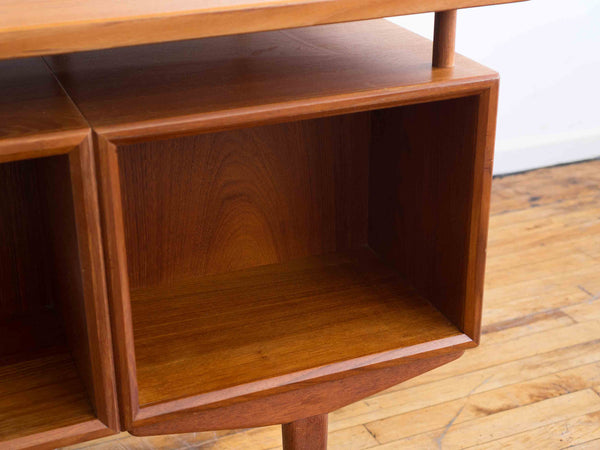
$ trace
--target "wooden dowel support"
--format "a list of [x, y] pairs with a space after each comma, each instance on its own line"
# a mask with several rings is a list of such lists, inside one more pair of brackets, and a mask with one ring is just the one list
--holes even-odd
[[328, 414], [323, 414], [302, 419], [282, 425], [283, 443], [283, 450], [326, 450], [327, 446]]
[[435, 13], [433, 49], [433, 59], [432, 63], [434, 67], [453, 67], [455, 59], [455, 42], [456, 26], [457, 10], [449, 10]]

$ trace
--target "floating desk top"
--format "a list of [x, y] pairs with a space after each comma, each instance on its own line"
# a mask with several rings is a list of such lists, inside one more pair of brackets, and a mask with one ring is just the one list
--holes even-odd
[[521, 0], [378, 0], [374, 1], [354, 0], [174, 0], [170, 1], [146, 0], [129, 0], [105, 2], [86, 0], [0, 0], [0, 59], [50, 54], [206, 37], [366, 19], [513, 2]]

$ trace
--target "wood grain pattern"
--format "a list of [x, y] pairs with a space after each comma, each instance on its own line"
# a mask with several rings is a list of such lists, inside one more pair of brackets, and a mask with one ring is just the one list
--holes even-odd
[[51, 450], [63, 446], [71, 445], [92, 440], [114, 434], [107, 431], [106, 425], [98, 419], [91, 419], [90, 420], [72, 425], [65, 426], [27, 436], [14, 439], [10, 441], [10, 448], [18, 449], [37, 450]]
[[[534, 171], [518, 175], [495, 178], [493, 182], [485, 296], [481, 345], [454, 362], [330, 414], [328, 438], [330, 449], [393, 449], [418, 447], [415, 436], [426, 435], [432, 448], [457, 446], [484, 449], [524, 448], [528, 447], [597, 449], [600, 437], [600, 397], [596, 393], [600, 392], [600, 344], [598, 337], [600, 314], [600, 281], [598, 274], [600, 251], [600, 160]], [[124, 434], [111, 440], [89, 443], [90, 448], [105, 450], [117, 447], [158, 449], [190, 446], [216, 449], [281, 450], [280, 427], [274, 426], [257, 429], [198, 433], [139, 438]]]
[[[196, 396], [196, 404], [213, 402], [365, 365], [420, 353], [468, 342], [459, 331], [396, 275], [380, 263], [368, 249], [348, 254], [338, 253], [196, 279], [175, 285], [135, 289], [131, 293], [140, 404], [145, 405]], [[306, 354], [307, 358], [298, 358], [298, 354]]]
[[189, 0], [177, 0], [166, 3], [154, 1], [129, 0], [108, 4], [84, 3], [65, 0], [53, 0], [49, 1], [31, 0], [19, 2], [12, 0], [2, 0], [0, 6], [3, 12], [0, 22], [0, 58], [10, 58], [36, 55], [66, 53], [76, 51], [214, 36], [235, 34], [400, 15], [519, 1], [513, 0], [384, 0], [369, 2], [358, 0], [340, 0], [333, 2], [325, 0], [228, 0], [224, 1], [212, 0], [193, 1]]
[[97, 133], [116, 143], [151, 140], [255, 125], [373, 109], [445, 96], [451, 98], [488, 87], [497, 77], [497, 73], [459, 55], [453, 69], [431, 69], [431, 41], [382, 20], [361, 22], [246, 35], [51, 57], [47, 59], [60, 80]]
[[88, 131], [87, 125], [79, 112], [49, 72], [47, 67], [39, 57], [13, 61], [0, 61], [0, 84], [3, 93], [0, 99], [0, 162], [36, 157], [66, 152], [78, 144], [85, 136]]
[[[448, 244], [444, 265], [464, 256], [472, 248], [478, 250], [485, 240], [470, 234], [479, 227], [473, 197], [481, 193], [470, 178], [484, 168], [475, 153], [488, 154], [488, 92], [496, 86], [497, 74], [460, 56], [454, 69], [431, 69], [431, 43], [382, 21], [340, 25], [48, 58], [48, 62], [94, 128], [102, 188], [101, 195], [124, 427], [139, 434], [174, 432], [222, 424], [252, 426], [276, 419], [290, 421], [321, 413], [314, 402], [294, 410], [293, 400], [322, 394], [314, 380], [390, 360], [401, 361], [419, 354], [440, 358], [473, 343], [432, 308], [411, 318], [398, 307], [412, 287], [402, 279], [403, 273], [381, 264], [371, 253], [350, 263], [345, 259], [367, 243], [370, 178], [396, 176], [371, 165], [372, 154], [381, 143], [370, 129], [400, 127], [398, 119], [431, 136], [428, 122], [437, 109], [410, 105], [451, 99], [441, 133], [448, 133], [451, 146], [461, 152], [451, 166], [468, 165], [453, 174], [464, 181], [454, 194], [434, 198], [456, 202], [457, 217], [444, 239], [451, 240], [460, 235], [458, 243]], [[444, 281], [461, 288], [461, 298], [443, 299], [455, 322], [476, 335], [477, 315], [463, 320], [466, 301], [476, 308], [481, 298], [464, 299], [475, 271], [458, 264], [435, 288], [442, 293]], [[339, 394], [339, 403], [356, 399], [362, 387], [350, 381]], [[243, 413], [279, 401], [288, 406], [271, 414]], [[422, 152], [433, 154], [443, 150], [434, 138], [423, 138]], [[409, 295], [407, 307], [426, 305], [429, 298]], [[268, 390], [304, 383], [313, 387], [274, 393]], [[418, 216], [431, 214], [414, 202], [406, 213]], [[389, 107], [404, 107], [406, 118], [390, 110], [371, 112]], [[296, 357], [311, 348], [310, 360]], [[387, 292], [389, 304], [378, 298]]]
[[130, 288], [134, 289], [156, 285], [167, 286], [183, 278], [227, 272], [366, 245], [367, 235], [367, 196], [370, 117], [367, 113], [296, 122], [127, 146], [118, 148]]
[[[472, 249], [485, 252], [485, 223], [480, 226], [479, 217], [485, 216], [479, 199], [488, 200], [491, 175], [487, 161], [491, 160], [493, 141], [487, 139], [488, 122], [495, 113], [487, 97], [472, 97], [376, 112], [373, 124], [373, 149], [371, 155], [371, 172], [380, 175], [370, 177], [370, 194], [369, 243], [374, 250], [399, 269], [411, 283], [473, 339], [477, 340], [482, 292], [467, 290], [470, 282], [482, 286], [483, 269], [473, 262]], [[486, 180], [486, 189], [479, 180]], [[435, 205], [423, 209], [422, 205]]]
[[7, 365], [0, 365], [0, 443], [12, 440], [27, 435], [32, 435], [71, 425], [82, 423], [95, 419], [93, 409], [72, 358], [68, 353], [59, 353], [54, 355]]
[[[60, 316], [56, 309], [50, 309], [34, 314], [19, 314], [5, 317], [1, 322], [2, 338], [0, 342], [0, 364], [7, 364], [21, 361], [25, 358], [52, 354], [65, 348], [65, 331], [62, 325]], [[7, 292], [11, 288], [1, 288]]]
[[119, 398], [120, 423], [122, 428], [131, 429], [133, 418], [139, 409], [136, 368], [135, 361], [135, 349], [131, 313], [131, 303], [129, 299], [129, 282], [127, 274], [127, 258], [125, 248], [123, 216], [119, 177], [118, 159], [116, 146], [94, 133], [94, 143], [97, 150], [95, 155], [99, 170], [99, 193], [102, 225], [102, 234], [104, 245], [107, 285], [111, 309], [111, 328], [114, 334], [114, 345], [118, 394]]
[[[3, 211], [11, 211], [10, 206], [21, 205], [17, 214], [3, 214], [10, 225], [20, 227], [11, 233], [13, 239], [6, 239], [3, 247], [14, 250], [15, 264], [2, 264], [2, 268], [18, 268], [19, 275], [6, 278], [1, 290], [5, 294], [13, 288], [17, 279], [30, 289], [20, 289], [18, 300], [4, 297], [3, 305], [20, 305], [18, 311], [13, 311], [2, 319], [3, 338], [9, 339], [8, 354], [3, 353], [2, 377], [2, 403], [0, 409], [2, 428], [0, 438], [16, 448], [33, 446], [36, 441], [48, 448], [54, 444], [43, 439], [71, 439], [67, 442], [76, 442], [77, 436], [64, 434], [58, 437], [51, 432], [56, 429], [81, 424], [83, 428], [69, 428], [82, 434], [77, 438], [95, 437], [111, 433], [106, 425], [116, 426], [115, 397], [109, 346], [104, 346], [98, 354], [92, 354], [85, 311], [79, 246], [71, 186], [69, 156], [60, 156], [1, 164], [0, 169], [13, 169], [4, 175], [14, 174], [14, 167], [20, 167], [23, 176], [18, 181], [20, 186], [36, 186], [38, 195], [29, 195], [27, 190], [18, 195], [14, 190], [2, 190], [2, 197], [8, 205]], [[96, 424], [96, 415], [106, 420], [102, 430]], [[106, 319], [99, 318], [99, 325], [106, 334]], [[23, 248], [23, 243], [35, 242], [34, 248]], [[94, 308], [94, 297], [90, 297], [87, 308]], [[57, 354], [58, 362], [45, 362]], [[91, 430], [82, 425], [89, 422]], [[64, 345], [66, 336], [69, 346]], [[46, 322], [39, 326], [40, 319]], [[61, 313], [50, 314], [54, 310]], [[22, 380], [28, 380], [24, 386]]]
[[327, 424], [328, 418], [326, 414], [317, 416], [314, 416], [288, 423], [282, 425], [283, 439], [283, 450], [327, 450]]
[[[0, 211], [0, 234], [5, 237], [0, 248], [0, 307], [2, 323], [6, 323], [10, 318], [28, 314], [36, 315], [54, 307], [56, 302], [53, 296], [51, 273], [51, 254], [48, 245], [47, 233], [43, 232], [49, 227], [43, 222], [47, 217], [39, 212], [46, 186], [39, 182], [40, 175], [44, 173], [46, 166], [46, 160], [33, 160], [29, 161], [0, 164]], [[35, 281], [31, 281], [31, 275], [36, 275]]]
[[455, 42], [456, 28], [457, 12], [455, 9], [435, 13], [432, 66], [436, 67], [453, 67], [455, 59]]
[[81, 292], [83, 301], [76, 304], [74, 314], [78, 316], [80, 331], [76, 332], [72, 340], [81, 340], [83, 336], [87, 336], [87, 345], [80, 343], [85, 349], [80, 352], [87, 356], [85, 363], [89, 365], [88, 388], [92, 396], [98, 419], [109, 428], [108, 433], [119, 429], [113, 354], [105, 278], [95, 171], [91, 137], [89, 133], [74, 152], [69, 153], [70, 178], [73, 212], [76, 228], [73, 232], [77, 242], [72, 245], [77, 248], [82, 279]]
[[41, 59], [1, 63], [0, 85], [7, 94], [0, 102], [0, 228], [3, 238], [0, 253], [0, 328], [3, 340], [0, 351], [1, 388], [5, 394], [0, 405], [2, 427], [0, 441], [10, 448], [45, 448], [109, 434], [117, 427], [116, 399], [108, 318], [94, 177], [87, 125]]
[[157, 415], [151, 410], [158, 408], [149, 407], [142, 409], [130, 432], [140, 436], [161, 434], [255, 427], [286, 423], [312, 415], [329, 413], [382, 390], [424, 373], [458, 358], [463, 352], [448, 353], [445, 349], [401, 359], [374, 364], [334, 374], [297, 382], [209, 405], [180, 410], [164, 414]]
[[[44, 163], [44, 170], [35, 174], [35, 181], [40, 185], [41, 197], [35, 205], [39, 218], [30, 215], [24, 219], [38, 225], [37, 235], [42, 237], [46, 248], [46, 257], [43, 261], [43, 270], [47, 271], [50, 282], [50, 293], [55, 299], [55, 307], [61, 314], [60, 324], [64, 329], [70, 350], [76, 367], [85, 387], [85, 391], [91, 394], [89, 398], [93, 409], [95, 405], [93, 374], [94, 370], [90, 356], [85, 311], [82, 273], [76, 222], [70, 173], [71, 169], [68, 155], [61, 155], [38, 160]], [[17, 199], [12, 198], [11, 201], [29, 202], [31, 198]], [[27, 275], [27, 281], [31, 283], [33, 272]], [[24, 254], [19, 252], [18, 259], [23, 258]]]
[[470, 217], [468, 260], [466, 288], [466, 297], [463, 310], [462, 322], [464, 326], [463, 330], [477, 342], [479, 342], [481, 334], [482, 309], [484, 288], [485, 268], [487, 253], [488, 229], [494, 154], [499, 86], [500, 82], [496, 81], [489, 90], [483, 91], [479, 99], [477, 132], [475, 138], [475, 152], [473, 166], [474, 171]]

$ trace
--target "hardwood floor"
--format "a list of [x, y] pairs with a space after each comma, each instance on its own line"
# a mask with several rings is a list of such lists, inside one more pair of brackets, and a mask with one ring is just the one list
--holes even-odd
[[[342, 450], [375, 449], [499, 449], [512, 448], [559, 449], [563, 448], [600, 449], [600, 159], [589, 162], [547, 169], [495, 179], [493, 187], [484, 308], [482, 344], [454, 362], [331, 414], [329, 425], [329, 448]], [[226, 449], [267, 450], [281, 448], [281, 435], [279, 426], [259, 429], [140, 438], [122, 434], [70, 448], [117, 449]]]

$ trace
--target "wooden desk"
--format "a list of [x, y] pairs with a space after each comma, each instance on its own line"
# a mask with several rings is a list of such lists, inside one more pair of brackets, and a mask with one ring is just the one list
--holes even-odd
[[[498, 74], [453, 52], [454, 12], [438, 13], [435, 44], [380, 19], [248, 34], [240, 32], [346, 20], [494, 2], [372, 2], [360, 9], [348, 2], [228, 2], [226, 7], [203, 2], [194, 10], [187, 1], [165, 6], [126, 1], [103, 11], [54, 1], [41, 4], [17, 22], [17, 7], [9, 1], [0, 23], [0, 57], [35, 55], [213, 35], [206, 39], [0, 61], [0, 85], [7, 94], [0, 102], [0, 230], [5, 238], [0, 253], [0, 375], [0, 441], [10, 448], [50, 448], [125, 430], [142, 435], [283, 424], [285, 449], [325, 448], [327, 413], [450, 361], [479, 341], [482, 289], [498, 83]], [[138, 33], [141, 13], [159, 22], [153, 33]], [[177, 27], [184, 16], [197, 25], [216, 18], [213, 27]], [[81, 40], [64, 40], [76, 22]], [[245, 14], [256, 14], [257, 20], [244, 22]], [[64, 5], [45, 14], [46, 6]]]

